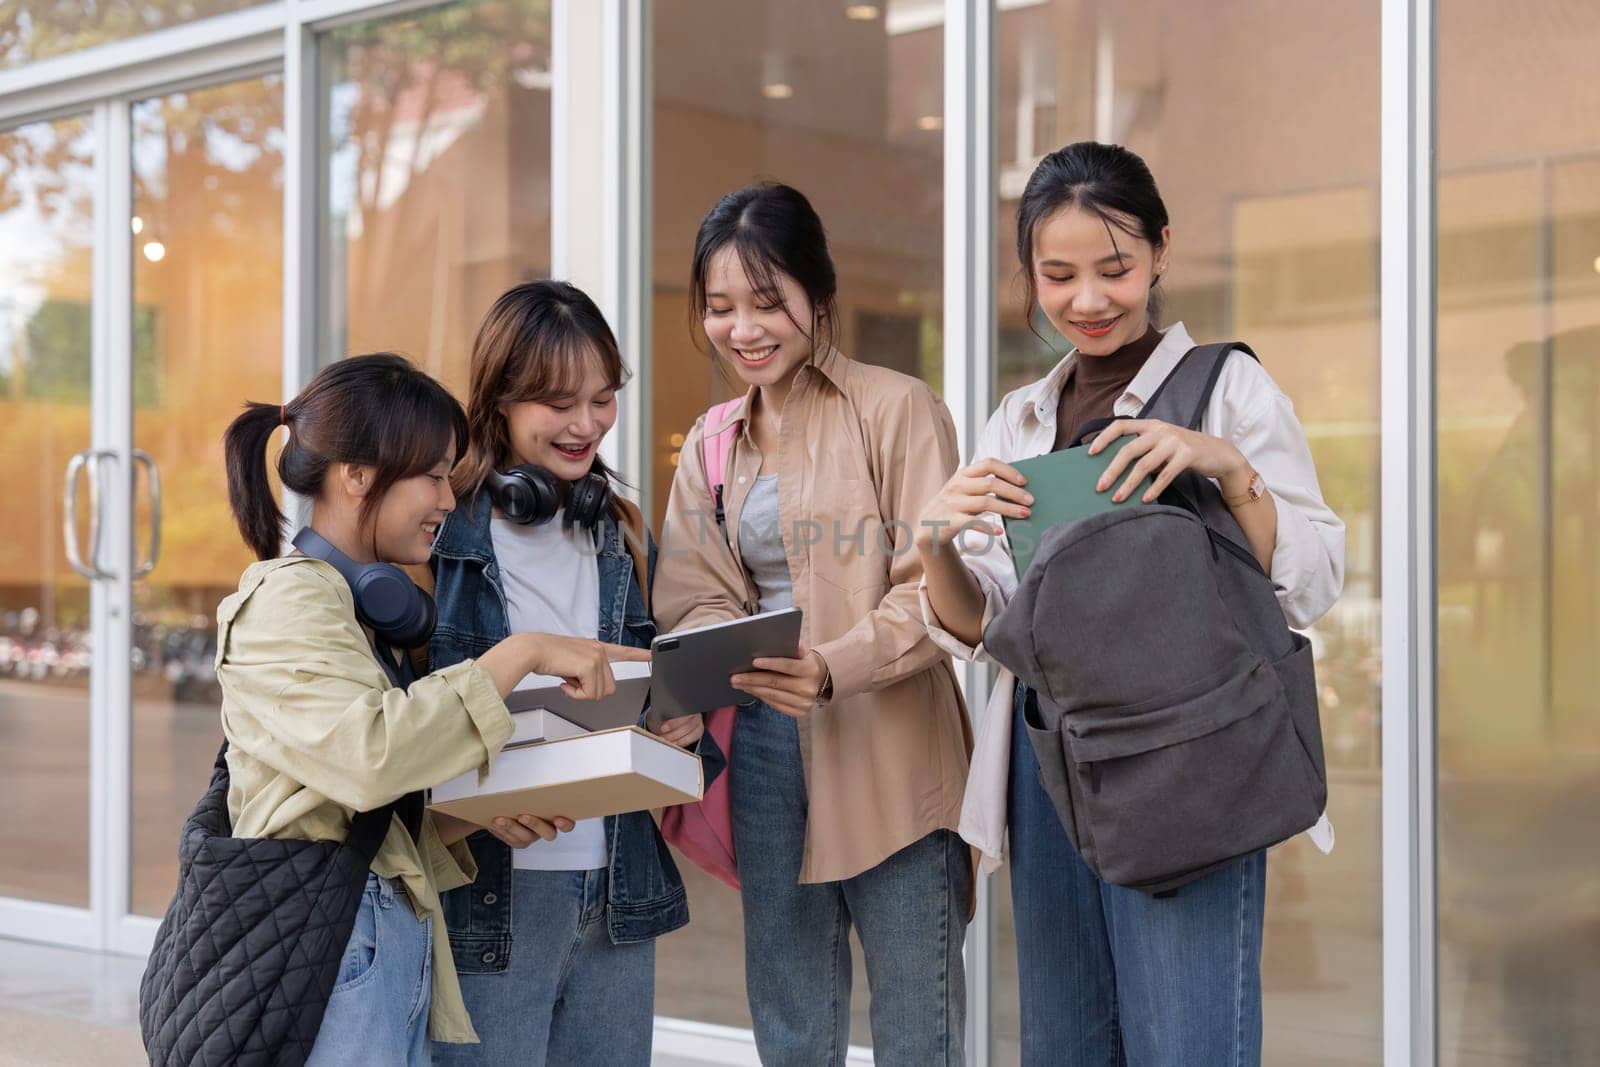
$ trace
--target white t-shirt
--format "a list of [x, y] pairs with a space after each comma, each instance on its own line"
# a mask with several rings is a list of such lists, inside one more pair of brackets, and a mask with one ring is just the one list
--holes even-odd
[[[591, 534], [579, 527], [564, 530], [560, 512], [549, 523], [525, 527], [496, 516], [491, 520], [491, 538], [506, 598], [510, 631], [594, 638], [599, 631], [598, 551]], [[592, 870], [609, 865], [603, 818], [579, 820], [572, 831], [558, 835], [554, 841], [538, 840], [524, 848], [513, 850], [514, 868], [538, 870]]]

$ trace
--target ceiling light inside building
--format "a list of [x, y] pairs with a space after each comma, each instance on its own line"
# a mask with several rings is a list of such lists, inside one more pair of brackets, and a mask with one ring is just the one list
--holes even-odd
[[880, 16], [880, 7], [870, 4], [851, 4], [846, 7], [845, 14], [848, 19], [856, 21], [874, 21]]
[[944, 126], [944, 122], [942, 116], [938, 115], [925, 115], [918, 118], [917, 123], [918, 129], [924, 131], [935, 131], [942, 130]]
[[136, 235], [141, 233], [144, 227], [144, 223], [142, 218], [138, 216], [133, 216], [130, 222], [131, 232]]
[[158, 241], [151, 241], [144, 244], [142, 250], [146, 259], [152, 263], [159, 262], [163, 259], [166, 253], [166, 249], [162, 243]]
[[761, 58], [761, 73], [762, 93], [765, 98], [771, 100], [786, 100], [792, 98], [795, 93], [794, 84], [787, 55], [777, 51], [766, 51]]

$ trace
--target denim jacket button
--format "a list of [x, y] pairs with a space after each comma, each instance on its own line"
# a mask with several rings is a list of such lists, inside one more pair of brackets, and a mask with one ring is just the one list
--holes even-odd
[[481, 961], [485, 964], [492, 964], [497, 960], [497, 955], [494, 951], [490, 950], [484, 952], [481, 957]]
[[492, 892], [486, 892], [483, 897], [483, 903], [486, 905], [492, 905], [496, 903], [498, 898], [496, 893]]

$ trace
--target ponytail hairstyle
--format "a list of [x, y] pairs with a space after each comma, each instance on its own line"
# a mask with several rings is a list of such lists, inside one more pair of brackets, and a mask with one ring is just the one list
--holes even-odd
[[[564, 281], [540, 280], [517, 285], [498, 297], [481, 323], [471, 352], [466, 446], [452, 474], [452, 488], [460, 499], [476, 495], [490, 472], [510, 463], [510, 433], [504, 405], [526, 402], [549, 402], [577, 392], [590, 360], [598, 360], [611, 390], [619, 390], [630, 378], [616, 338], [598, 307], [584, 291]], [[590, 470], [612, 482], [621, 481], [597, 455]]]
[[278, 458], [277, 469], [284, 487], [310, 498], [320, 494], [330, 467], [338, 462], [371, 466], [376, 473], [372, 489], [363, 500], [359, 517], [364, 527], [388, 489], [398, 481], [423, 474], [448, 457], [452, 444], [459, 455], [466, 442], [466, 418], [459, 404], [442, 385], [397, 354], [381, 353], [346, 358], [322, 369], [299, 395], [284, 405], [249, 402], [224, 433], [224, 444], [230, 504], [242, 538], [261, 561], [280, 555], [285, 519], [271, 490], [266, 461], [266, 445], [280, 425], [288, 428], [289, 436]]
[[[1033, 315], [1037, 305], [1037, 286], [1033, 264], [1033, 249], [1038, 227], [1061, 209], [1074, 206], [1097, 217], [1105, 226], [1116, 248], [1116, 231], [1144, 240], [1159, 251], [1169, 216], [1150, 170], [1140, 156], [1121, 146], [1081, 140], [1046, 155], [1034, 169], [1026, 185], [1019, 206], [1017, 225], [1017, 251], [1026, 288], [1028, 322], [1037, 335]], [[1159, 323], [1162, 305], [1158, 274], [1152, 282], [1147, 314], [1152, 326]]]
[[[739, 189], [723, 196], [701, 221], [692, 257], [690, 301], [691, 330], [701, 337], [707, 307], [708, 275], [713, 257], [731, 244], [753, 289], [766, 303], [783, 305], [792, 322], [812, 342], [813, 358], [829, 349], [837, 340], [837, 278], [823, 223], [807, 198], [795, 188], [772, 181]], [[813, 306], [812, 323], [797, 322], [783, 301], [779, 274], [790, 276], [804, 292]]]

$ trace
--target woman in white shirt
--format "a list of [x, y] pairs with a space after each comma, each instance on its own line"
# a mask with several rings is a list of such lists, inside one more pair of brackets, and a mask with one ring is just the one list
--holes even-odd
[[[1141, 499], [1152, 501], [1186, 468], [1213, 479], [1272, 581], [1289, 625], [1307, 627], [1331, 607], [1342, 586], [1344, 526], [1322, 500], [1308, 445], [1290, 402], [1257, 361], [1238, 351], [1228, 357], [1198, 432], [1135, 416], [1194, 343], [1180, 322], [1159, 332], [1159, 282], [1168, 265], [1172, 239], [1166, 210], [1149, 170], [1137, 155], [1121, 147], [1082, 141], [1045, 156], [1029, 179], [1018, 214], [1018, 253], [1030, 300], [1074, 347], [1045, 378], [1006, 395], [977, 442], [975, 462], [955, 474], [922, 515], [917, 542], [924, 566], [923, 609], [934, 641], [964, 659], [984, 659], [983, 631], [1018, 586], [999, 517], [1024, 517], [1033, 500], [1012, 462], [1070, 446], [1090, 419], [1116, 420], [1089, 439], [1096, 453], [1121, 436], [1134, 436], [1100, 483], [1120, 501], [1149, 474], [1155, 479]], [[1099, 881], [1076, 855], [1037, 777], [1037, 762], [1024, 729], [1013, 727], [1026, 703], [1026, 687], [1002, 670], [979, 730], [961, 823], [962, 836], [981, 851], [986, 872], [997, 868], [1009, 835], [1025, 1064], [1245, 1064], [1259, 1062], [1261, 1041], [1260, 949], [1264, 914], [1265, 856], [1259, 852], [1160, 897]], [[1309, 833], [1321, 848], [1332, 847], [1326, 819]]]

